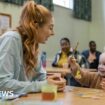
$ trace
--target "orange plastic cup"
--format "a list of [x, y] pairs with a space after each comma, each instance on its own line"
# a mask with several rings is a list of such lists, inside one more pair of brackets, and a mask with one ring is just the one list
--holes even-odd
[[55, 85], [49, 84], [47, 84], [41, 87], [43, 88], [41, 89], [42, 93], [42, 100], [49, 101], [51, 101], [56, 100], [57, 94], [57, 86]]

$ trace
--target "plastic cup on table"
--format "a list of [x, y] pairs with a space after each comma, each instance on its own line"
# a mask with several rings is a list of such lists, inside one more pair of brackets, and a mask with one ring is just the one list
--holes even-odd
[[52, 101], [56, 100], [57, 94], [57, 86], [52, 84], [45, 84], [47, 85], [43, 85], [41, 91], [42, 96], [42, 100], [47, 101]]

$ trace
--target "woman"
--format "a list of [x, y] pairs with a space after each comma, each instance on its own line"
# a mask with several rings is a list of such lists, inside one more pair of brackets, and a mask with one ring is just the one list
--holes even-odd
[[[23, 93], [34, 92], [38, 92], [40, 91], [42, 86], [48, 82], [48, 83], [52, 83], [57, 85], [58, 86], [58, 90], [63, 90], [65, 85], [65, 80], [61, 79], [61, 81], [58, 81], [54, 79], [58, 77], [55, 75], [51, 76], [46, 79], [46, 73], [41, 66], [41, 64], [42, 63], [38, 62], [38, 53], [39, 43], [45, 43], [48, 38], [54, 34], [53, 29], [54, 24], [53, 23], [53, 18], [50, 11], [43, 6], [41, 5], [36, 4], [33, 0], [29, 1], [24, 5], [21, 15], [19, 25], [15, 30], [4, 33], [0, 38], [0, 89], [3, 90], [11, 90], [15, 93]], [[33, 80], [34, 77], [34, 82]]]
[[53, 67], [61, 67], [61, 68], [65, 65], [63, 64], [67, 64], [68, 57], [71, 55], [72, 55], [73, 49], [72, 50], [70, 42], [68, 38], [64, 37], [65, 38], [61, 38], [60, 43], [61, 50], [57, 53], [52, 64]]

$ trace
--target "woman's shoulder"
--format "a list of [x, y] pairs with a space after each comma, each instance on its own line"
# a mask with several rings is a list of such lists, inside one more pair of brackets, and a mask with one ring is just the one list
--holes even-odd
[[20, 34], [16, 31], [10, 31], [6, 32], [2, 35], [0, 37], [0, 43], [3, 44], [4, 44], [5, 41], [5, 45], [7, 43], [15, 44], [18, 43], [20, 46], [21, 42], [21, 38]]
[[4, 48], [8, 50], [10, 49], [8, 48], [13, 49], [13, 48], [17, 49], [21, 48], [22, 44], [21, 39], [21, 37], [18, 32], [14, 31], [10, 31], [6, 32], [2, 35], [0, 37], [0, 49], [3, 48], [4, 50]]
[[12, 38], [21, 39], [21, 38], [20, 34], [16, 31], [8, 31], [4, 33], [1, 37], [7, 37]]

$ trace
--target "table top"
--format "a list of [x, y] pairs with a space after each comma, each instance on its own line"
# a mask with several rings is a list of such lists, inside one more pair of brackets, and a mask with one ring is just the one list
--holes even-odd
[[[97, 89], [84, 88], [80, 87], [73, 87], [67, 86], [65, 92], [58, 92], [57, 95], [56, 101], [58, 101], [62, 104], [58, 104], [60, 105], [105, 105], [105, 91]], [[15, 104], [12, 105], [23, 105], [18, 103], [20, 102], [24, 102], [27, 101], [34, 102], [34, 103], [38, 101], [42, 102], [43, 104], [44, 100], [43, 102], [41, 95], [43, 94], [39, 93], [31, 93], [33, 94], [29, 94], [25, 97], [22, 97], [14, 101]], [[48, 105], [57, 105], [57, 104], [45, 104]], [[40, 104], [30, 104], [33, 105], [42, 105]], [[29, 105], [27, 104], [22, 104], [25, 105]], [[44, 103], [43, 105], [45, 105]]]
[[[64, 68], [52, 67], [46, 67], [46, 71], [49, 73], [65, 73], [63, 72], [68, 73], [70, 73], [70, 71], [71, 73], [70, 68]], [[84, 68], [82, 69], [87, 70], [91, 72], [97, 72], [97, 70], [95, 69], [88, 69]]]
[[47, 67], [46, 70], [48, 73], [70, 73], [70, 69], [68, 68], [61, 68], [51, 67]]

